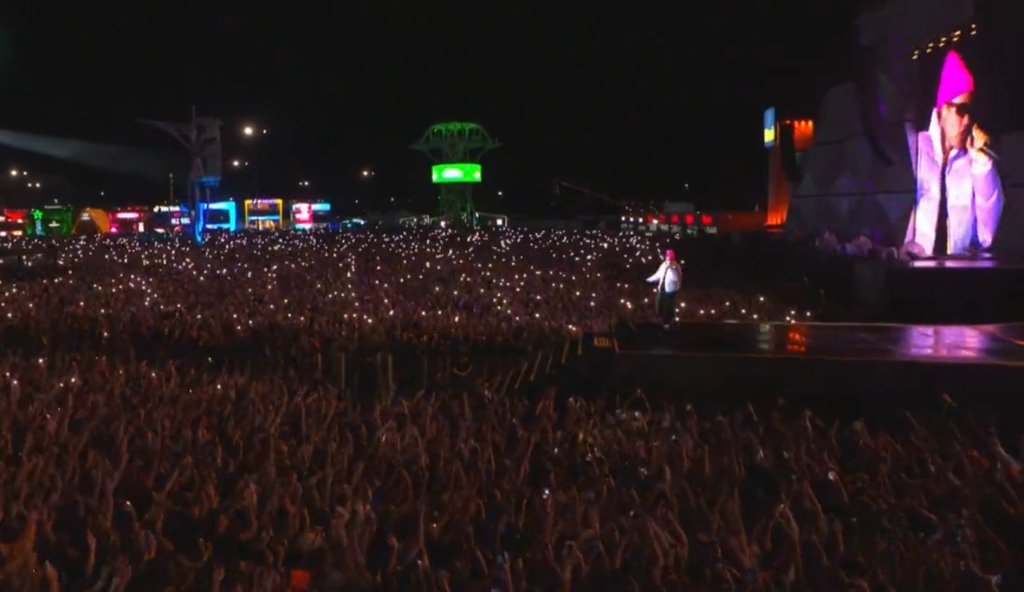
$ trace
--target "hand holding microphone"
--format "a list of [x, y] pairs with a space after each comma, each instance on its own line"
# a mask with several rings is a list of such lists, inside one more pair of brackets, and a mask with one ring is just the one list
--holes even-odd
[[998, 160], [998, 155], [989, 147], [990, 139], [989, 135], [976, 124], [971, 127], [971, 132], [967, 140], [966, 146], [972, 157], [979, 158], [982, 154], [993, 160]]

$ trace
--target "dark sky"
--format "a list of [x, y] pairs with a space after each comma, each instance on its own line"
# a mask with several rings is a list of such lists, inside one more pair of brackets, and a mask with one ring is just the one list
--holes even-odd
[[[548, 3], [500, 2], [433, 3], [374, 0], [303, 9], [298, 2], [218, 9], [213, 1], [200, 6], [142, 2], [114, 11], [96, 3], [75, 3], [59, 8], [7, 8], [0, 38], [0, 128], [166, 149], [174, 146], [135, 122], [138, 117], [184, 120], [192, 103], [204, 114], [223, 117], [227, 159], [236, 155], [256, 162], [261, 191], [294, 194], [300, 179], [310, 179], [317, 191], [339, 200], [395, 195], [429, 206], [428, 160], [408, 148], [431, 123], [453, 119], [477, 121], [505, 145], [485, 158], [485, 195], [502, 189], [508, 202], [541, 206], [550, 200], [550, 180], [559, 176], [624, 196], [679, 197], [686, 182], [705, 208], [753, 206], [765, 186], [761, 128], [762, 110], [772, 104], [811, 116], [823, 90], [847, 74], [856, 2], [819, 0], [712, 2], [695, 11], [691, 2]], [[0, 157], [68, 175], [73, 193], [86, 194], [104, 186], [117, 198], [152, 204], [167, 191], [160, 185], [138, 185], [53, 161], [38, 162], [7, 150]], [[257, 153], [239, 143], [238, 129], [247, 120], [270, 128]], [[372, 186], [358, 181], [358, 171], [368, 165], [378, 171]], [[228, 189], [245, 190], [255, 179], [227, 178]]]

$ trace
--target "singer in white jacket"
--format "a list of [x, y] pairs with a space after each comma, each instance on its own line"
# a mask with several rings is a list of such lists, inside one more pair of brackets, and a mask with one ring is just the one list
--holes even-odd
[[990, 249], [998, 227], [1004, 202], [1003, 188], [988, 145], [988, 137], [972, 120], [971, 105], [974, 89], [973, 78], [958, 54], [952, 51], [947, 55], [942, 71], [936, 103], [928, 131], [908, 134], [914, 171], [917, 182], [917, 197], [905, 237], [905, 250], [909, 255], [922, 256], [962, 255]]
[[670, 323], [674, 318], [676, 296], [680, 288], [681, 280], [681, 266], [676, 260], [675, 252], [670, 249], [665, 251], [665, 258], [658, 270], [647, 279], [647, 283], [658, 283], [658, 291], [656, 306], [657, 313], [662, 319], [665, 324]]

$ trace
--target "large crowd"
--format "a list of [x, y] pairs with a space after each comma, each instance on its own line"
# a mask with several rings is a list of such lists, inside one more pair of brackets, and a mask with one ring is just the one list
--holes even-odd
[[[437, 230], [363, 234], [273, 233], [212, 237], [205, 245], [111, 237], [17, 242], [12, 246], [51, 249], [39, 272], [0, 287], [0, 590], [445, 590], [984, 590], [1024, 588], [1017, 570], [1024, 552], [1024, 476], [1019, 459], [1024, 439], [996, 431], [991, 421], [948, 399], [885, 422], [807, 410], [773, 399], [738, 407], [703, 404], [696, 392], [665, 399], [634, 392], [615, 397], [575, 391], [557, 377], [583, 332], [611, 330], [617, 322], [654, 321], [654, 292], [643, 280], [657, 267], [665, 243], [630, 233], [507, 230], [488, 234]], [[678, 320], [791, 321], [813, 315], [765, 290], [744, 292], [687, 285], [686, 247], [675, 246], [684, 264]]]

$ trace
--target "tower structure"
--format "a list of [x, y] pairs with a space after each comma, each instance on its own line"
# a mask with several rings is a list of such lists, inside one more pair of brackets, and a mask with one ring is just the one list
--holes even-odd
[[190, 157], [189, 184], [189, 195], [188, 204], [191, 209], [195, 240], [201, 244], [205, 225], [205, 208], [200, 204], [209, 204], [212, 191], [220, 185], [222, 174], [222, 156], [220, 130], [222, 123], [218, 118], [208, 117], [197, 117], [195, 108], [193, 105], [191, 123], [172, 123], [147, 120], [143, 122], [169, 133], [184, 147], [188, 150]]
[[472, 186], [483, 181], [480, 160], [485, 153], [502, 145], [487, 133], [483, 127], [475, 123], [465, 122], [449, 122], [432, 125], [412, 148], [423, 152], [433, 161], [432, 182], [439, 187], [439, 215], [447, 222], [458, 225], [473, 225], [475, 217], [472, 196]]

